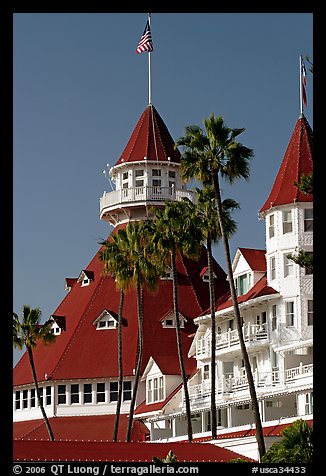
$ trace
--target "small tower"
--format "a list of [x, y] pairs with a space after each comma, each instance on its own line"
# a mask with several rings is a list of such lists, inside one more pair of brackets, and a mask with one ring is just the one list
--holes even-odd
[[296, 124], [281, 165], [268, 198], [260, 210], [260, 217], [266, 219], [266, 243], [267, 283], [282, 295], [278, 310], [278, 317], [283, 326], [282, 337], [283, 342], [288, 339], [289, 345], [296, 340], [304, 340], [312, 337], [312, 308], [313, 280], [312, 271], [301, 267], [293, 262], [288, 256], [299, 250], [313, 252], [313, 194], [303, 194], [295, 184], [300, 181], [301, 176], [310, 174], [313, 169], [312, 149], [313, 145], [313, 135], [311, 127], [305, 117], [301, 114]]
[[165, 199], [180, 200], [183, 196], [192, 199], [193, 192], [187, 191], [180, 177], [180, 152], [174, 148], [174, 142], [165, 124], [154, 106], [150, 104], [144, 110], [122, 154], [117, 162], [109, 171], [110, 177], [114, 181], [116, 189], [110, 192], [105, 192], [100, 200], [100, 219], [105, 220], [113, 226], [133, 220], [141, 220], [147, 218], [151, 207], [156, 206], [162, 206]]

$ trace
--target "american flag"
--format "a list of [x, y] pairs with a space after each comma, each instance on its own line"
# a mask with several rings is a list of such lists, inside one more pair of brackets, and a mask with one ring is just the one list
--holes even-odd
[[145, 51], [149, 52], [153, 51], [153, 46], [150, 28], [149, 21], [147, 20], [146, 26], [143, 34], [140, 40], [137, 48], [136, 51], [137, 54]]
[[302, 91], [302, 98], [304, 107], [307, 107], [307, 103], [306, 88], [306, 70], [304, 62], [301, 56], [301, 73]]

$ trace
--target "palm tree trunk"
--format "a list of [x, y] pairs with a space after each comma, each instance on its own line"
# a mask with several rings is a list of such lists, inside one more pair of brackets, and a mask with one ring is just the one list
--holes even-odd
[[258, 403], [255, 386], [249, 359], [244, 339], [242, 325], [242, 320], [240, 314], [235, 287], [234, 283], [233, 274], [228, 238], [224, 230], [222, 204], [219, 184], [218, 173], [213, 174], [215, 193], [217, 203], [219, 224], [223, 241], [226, 260], [227, 272], [230, 288], [232, 301], [236, 320], [240, 346], [244, 363], [253, 409], [256, 431], [256, 436], [260, 458], [260, 461], [266, 451]]
[[40, 394], [36, 373], [34, 361], [33, 354], [31, 347], [27, 346], [26, 347], [28, 354], [34, 382], [36, 388], [36, 392], [39, 406], [41, 410], [42, 415], [51, 441], [54, 441], [54, 436], [48, 419], [41, 399]]
[[123, 388], [123, 371], [122, 348], [122, 314], [124, 299], [124, 292], [122, 289], [120, 292], [120, 298], [118, 320], [118, 365], [119, 369], [118, 390], [118, 397], [116, 411], [114, 427], [113, 438], [113, 442], [117, 441], [119, 422], [120, 412], [122, 400]]
[[177, 283], [176, 260], [176, 250], [174, 246], [171, 252], [171, 264], [173, 280], [173, 294], [174, 312], [176, 320], [176, 331], [178, 354], [181, 374], [182, 378], [184, 393], [186, 410], [187, 426], [188, 441], [192, 443], [192, 429], [191, 414], [189, 394], [187, 382], [187, 378], [185, 370], [183, 356], [182, 351], [182, 347], [180, 327], [180, 322], [178, 306], [178, 287]]
[[215, 295], [214, 280], [212, 258], [212, 252], [211, 239], [210, 232], [208, 232], [207, 241], [207, 258], [209, 277], [210, 310], [211, 312], [211, 427], [212, 439], [216, 439], [217, 435], [217, 426], [216, 403], [216, 359], [215, 355], [216, 349], [216, 333], [215, 310]]
[[140, 281], [138, 278], [137, 287], [137, 299], [138, 321], [138, 351], [137, 360], [132, 398], [131, 402], [130, 407], [126, 439], [127, 442], [130, 442], [134, 411], [140, 375], [142, 361], [143, 349], [143, 319], [142, 296], [142, 290], [140, 285]]

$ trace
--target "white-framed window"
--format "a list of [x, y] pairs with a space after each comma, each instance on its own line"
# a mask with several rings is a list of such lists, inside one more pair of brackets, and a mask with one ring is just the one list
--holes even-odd
[[81, 287], [88, 286], [94, 279], [94, 274], [92, 271], [86, 270], [82, 270], [79, 276], [77, 281], [81, 283]]
[[78, 404], [79, 402], [79, 384], [71, 384], [70, 389], [70, 403], [73, 404]]
[[246, 273], [235, 278], [235, 284], [237, 295], [240, 296], [247, 293], [249, 290], [251, 286], [251, 275], [250, 273]]
[[66, 385], [62, 384], [61, 384], [59, 385], [58, 386], [58, 405], [62, 404], [66, 404], [67, 402], [66, 389]]
[[147, 385], [147, 403], [152, 403], [163, 400], [164, 398], [164, 380], [163, 376], [160, 376], [156, 377], [148, 378], [146, 383]]
[[269, 216], [268, 224], [269, 234], [269, 238], [273, 238], [275, 235], [275, 229], [274, 218], [274, 214], [273, 214]]
[[[167, 328], [176, 328], [176, 319], [173, 313], [171, 312], [165, 316], [162, 320], [162, 327]], [[184, 328], [186, 320], [184, 316], [179, 313], [179, 316], [180, 328]]]
[[152, 182], [152, 186], [155, 188], [157, 188], [156, 192], [158, 192], [161, 186], [161, 180], [159, 179], [153, 179]]
[[28, 408], [28, 390], [26, 389], [24, 389], [22, 393], [22, 408], [24, 409]]
[[274, 305], [272, 307], [272, 330], [276, 330], [277, 328], [277, 307], [278, 306]]
[[116, 329], [118, 324], [117, 320], [109, 311], [105, 310], [103, 310], [101, 314], [98, 317], [93, 323], [96, 324], [96, 330], [101, 330]]
[[283, 255], [284, 259], [284, 277], [294, 276], [294, 262], [290, 259], [289, 259], [287, 255], [289, 253], [286, 253]]
[[209, 380], [210, 376], [210, 368], [209, 364], [204, 364], [202, 368], [202, 379], [205, 380]]
[[313, 412], [313, 392], [311, 392], [305, 394], [305, 415], [314, 413]]
[[[127, 401], [131, 400], [132, 384], [133, 383], [129, 380], [125, 380], [127, 381], [123, 381], [122, 390], [122, 397], [123, 401]], [[119, 388], [118, 381], [112, 381], [111, 383], [110, 381], [109, 394], [110, 402], [114, 402], [118, 400], [118, 392]]]
[[45, 391], [45, 405], [51, 405], [52, 399], [51, 386], [46, 386]]
[[44, 391], [43, 387], [39, 387], [40, 401], [42, 405], [44, 405], [43, 400], [43, 391]]
[[34, 408], [36, 405], [36, 389], [34, 388], [32, 388], [30, 392], [31, 392], [30, 395], [30, 404], [31, 408]]
[[110, 402], [117, 401], [118, 399], [118, 382], [116, 381], [112, 381], [114, 382], [110, 382], [109, 389], [109, 400]]
[[283, 234], [290, 233], [291, 233], [293, 228], [292, 221], [292, 212], [291, 210], [289, 211], [283, 211], [282, 217], [283, 219]]
[[313, 232], [313, 209], [311, 208], [307, 209], [304, 209], [304, 232]]
[[142, 169], [138, 169], [136, 170], [135, 171], [135, 177], [143, 177], [144, 175], [144, 170]]
[[20, 400], [21, 396], [21, 392], [20, 391], [16, 391], [15, 394], [15, 410], [20, 410], [21, 406]]
[[122, 176], [123, 181], [124, 180], [128, 180], [128, 172], [124, 172]]
[[83, 385], [83, 403], [92, 403], [93, 400], [92, 395], [92, 384], [90, 383], [88, 383]]
[[276, 279], [276, 258], [275, 256], [271, 256], [269, 261], [270, 267], [269, 265], [270, 271], [270, 279], [272, 280]]
[[307, 300], [307, 320], [308, 326], [312, 326], [313, 324], [313, 300]]
[[152, 169], [152, 176], [155, 177], [161, 177], [161, 169]]
[[172, 280], [172, 269], [168, 266], [167, 266], [164, 271], [164, 273], [160, 278], [160, 279], [165, 280]]
[[123, 401], [130, 401], [132, 397], [132, 382], [129, 380], [125, 380], [127, 381], [123, 381]]
[[288, 301], [285, 303], [286, 319], [286, 326], [289, 327], [293, 327], [294, 325], [295, 316], [294, 315], [294, 302], [292, 301]]
[[101, 403], [105, 402], [105, 383], [101, 382], [103, 383], [97, 383], [96, 394], [96, 403]]

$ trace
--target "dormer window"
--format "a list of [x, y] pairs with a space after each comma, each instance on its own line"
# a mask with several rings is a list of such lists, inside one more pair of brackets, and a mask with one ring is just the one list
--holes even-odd
[[66, 278], [65, 283], [65, 289], [66, 291], [70, 291], [72, 288], [76, 283], [78, 278]]
[[104, 310], [98, 317], [94, 322], [94, 326], [95, 324], [97, 330], [101, 330], [116, 329], [118, 324], [118, 316], [114, 313], [112, 311]]
[[[165, 328], [176, 328], [176, 319], [173, 310], [171, 310], [161, 319], [162, 327]], [[179, 313], [180, 327], [183, 328], [185, 327], [186, 319], [181, 313]]]
[[81, 287], [88, 286], [93, 280], [94, 282], [94, 272], [92, 271], [86, 270], [82, 270], [77, 280], [77, 282], [79, 282], [81, 283]]
[[61, 334], [61, 332], [66, 330], [66, 320], [65, 316], [62, 316], [52, 315], [49, 320], [48, 322], [51, 322], [51, 332], [55, 335], [57, 336]]
[[[201, 270], [200, 275], [201, 279], [205, 282], [209, 282], [209, 270], [207, 266], [206, 266]], [[215, 273], [213, 273], [213, 279], [217, 278], [216, 277]]]
[[172, 270], [168, 265], [165, 269], [164, 273], [161, 277], [162, 280], [172, 280]]
[[164, 380], [163, 375], [159, 376], [150, 378], [147, 378], [146, 384], [147, 390], [147, 399], [146, 403], [148, 404], [164, 400]]

